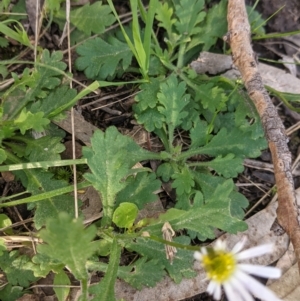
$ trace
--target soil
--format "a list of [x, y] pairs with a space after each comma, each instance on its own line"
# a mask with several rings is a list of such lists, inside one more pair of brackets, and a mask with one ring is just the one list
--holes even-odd
[[[118, 127], [119, 131], [125, 133], [134, 131], [135, 125], [131, 108], [133, 101], [130, 97], [123, 105], [117, 103], [104, 109], [92, 111], [90, 110], [100, 105], [85, 106], [87, 102], [91, 102], [92, 98], [79, 103], [79, 107], [81, 106], [83, 117], [97, 127], [104, 129], [110, 125], [114, 125]], [[268, 21], [266, 28], [268, 32], [283, 32], [300, 30], [300, 0], [261, 0], [256, 8], [261, 14], [266, 19], [285, 4], [284, 8], [275, 15], [272, 19]], [[263, 171], [259, 171], [246, 167], [244, 172], [237, 180], [238, 183], [244, 183], [247, 181], [251, 181], [262, 184], [266, 192], [275, 184], [273, 175]], [[251, 206], [257, 202], [265, 193], [255, 186], [240, 188], [240, 192], [244, 194], [248, 199]], [[3, 175], [0, 178], [0, 190], [3, 189], [3, 194], [10, 195], [20, 192], [21, 188], [19, 184], [12, 181], [6, 181]], [[49, 31], [48, 37], [41, 40], [43, 46], [53, 50], [57, 47], [55, 41], [56, 37], [60, 35], [58, 28], [54, 25]], [[254, 43], [254, 49], [258, 49], [259, 55], [265, 58], [275, 59], [279, 59], [278, 53], [274, 53], [270, 48], [266, 48], [263, 43]], [[17, 209], [18, 213], [14, 210], [10, 209], [6, 209], [6, 213], [11, 217], [14, 222], [19, 221], [20, 214], [24, 220], [31, 217], [29, 213], [24, 206]], [[125, 96], [129, 95], [131, 91], [106, 89], [106, 94], [119, 94], [114, 98], [109, 100], [113, 102]], [[298, 146], [299, 136], [297, 132], [292, 138], [290, 142], [290, 147], [294, 159], [298, 154]], [[280, 113], [287, 128], [296, 122], [292, 115], [287, 115], [283, 108]], [[205, 293], [183, 301], [210, 301], [214, 300], [207, 294]], [[267, 149], [258, 159], [271, 164], [271, 156]], [[119, 3], [118, 10], [123, 13], [128, 11], [128, 7], [125, 1], [115, 1]], [[276, 50], [286, 54], [285, 49], [280, 39], [276, 39], [277, 45]], [[270, 199], [266, 198], [264, 202], [254, 213], [263, 208], [267, 204]], [[249, 0], [245, 2], [249, 5], [252, 5], [257, 1]], [[296, 189], [300, 184], [299, 179], [295, 177]], [[82, 76], [76, 73], [77, 80]], [[152, 147], [159, 148], [159, 144]], [[15, 51], [12, 44], [12, 53]], [[101, 105], [107, 104], [105, 100]], [[222, 300], [227, 300], [224, 295]]]

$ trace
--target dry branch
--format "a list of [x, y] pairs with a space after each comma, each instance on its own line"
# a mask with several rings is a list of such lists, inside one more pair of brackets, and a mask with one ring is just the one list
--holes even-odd
[[278, 195], [278, 203], [277, 216], [280, 224], [288, 234], [293, 245], [298, 263], [298, 267], [300, 272], [300, 207], [297, 203], [291, 169], [291, 155], [287, 145], [288, 139], [285, 133], [285, 129], [269, 96], [263, 85], [261, 76], [258, 71], [258, 64], [254, 53], [251, 46], [251, 32], [245, 5], [244, 0], [229, 0], [227, 20], [228, 20], [228, 32], [224, 39], [230, 44], [232, 51], [233, 61], [239, 70], [249, 95], [256, 107], [261, 119], [272, 156]]

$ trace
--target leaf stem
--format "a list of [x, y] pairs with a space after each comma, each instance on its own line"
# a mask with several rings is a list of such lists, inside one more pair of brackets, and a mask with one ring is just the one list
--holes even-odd
[[148, 236], [150, 237], [144, 237], [151, 240], [162, 243], [166, 245], [168, 245], [181, 249], [192, 251], [199, 251], [200, 246], [193, 246], [180, 244], [172, 241], [168, 241], [156, 236], [152, 235]]
[[192, 167], [202, 167], [209, 166], [211, 162], [207, 162], [203, 161], [205, 162], [199, 162], [187, 163], [187, 166]]
[[140, 237], [162, 243], [166, 245], [169, 245], [177, 248], [186, 250], [195, 251], [199, 250], [200, 246], [195, 246], [185, 245], [172, 241], [168, 241], [154, 235], [146, 236], [142, 236], [143, 232], [144, 231], [141, 231], [137, 233], [116, 234], [112, 232], [103, 231], [102, 233], [109, 237], [109, 241], [112, 241], [114, 237], [115, 238], [122, 241], [124, 244], [125, 240], [132, 240], [137, 238]]
[[165, 128], [161, 128], [159, 129], [155, 129], [154, 133], [160, 138], [165, 148], [168, 153], [171, 153], [171, 151], [168, 138], [166, 134], [166, 130]]
[[177, 159], [179, 161], [183, 161], [193, 156], [204, 154], [203, 149], [204, 148], [196, 148], [198, 149], [194, 149], [188, 150], [180, 154], [178, 154]]
[[180, 44], [178, 53], [177, 68], [181, 69], [184, 65], [184, 57], [186, 50], [186, 45], [188, 45], [184, 42]]
[[88, 280], [87, 278], [85, 279], [81, 279], [80, 284], [81, 289], [81, 293], [80, 300], [83, 301], [87, 301], [88, 299], [89, 294], [88, 291]]

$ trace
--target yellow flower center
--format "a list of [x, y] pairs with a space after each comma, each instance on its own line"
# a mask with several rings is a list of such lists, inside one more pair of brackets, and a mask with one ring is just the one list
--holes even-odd
[[215, 281], [219, 283], [222, 283], [230, 278], [234, 272], [237, 264], [233, 254], [231, 253], [226, 252], [222, 250], [215, 250], [207, 248], [207, 255], [204, 255], [202, 261], [203, 266], [207, 273], [208, 278]]

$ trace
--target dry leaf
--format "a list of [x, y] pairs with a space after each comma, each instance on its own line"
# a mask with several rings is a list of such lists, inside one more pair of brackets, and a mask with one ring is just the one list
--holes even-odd
[[300, 280], [298, 268], [297, 264], [295, 264], [284, 274], [283, 274], [281, 278], [274, 282], [269, 286], [268, 287], [276, 293], [276, 295], [284, 301], [298, 301], [300, 298]]
[[[191, 63], [191, 67], [199, 74], [208, 73], [213, 75], [223, 73], [223, 75], [231, 79], [241, 78], [239, 71], [233, 68], [232, 60], [231, 56], [206, 52], [202, 52], [197, 60], [196, 60]], [[261, 63], [257, 66], [262, 77], [264, 84], [269, 86], [281, 92], [300, 93], [300, 80], [294, 76], [281, 69], [268, 65]]]
[[[169, 222], [165, 222], [162, 228], [163, 239], [167, 241], [173, 242], [172, 241], [172, 239], [175, 235], [175, 233], [171, 226]], [[169, 245], [165, 245], [166, 257], [170, 262], [172, 264], [174, 258], [177, 251], [175, 247]]]

